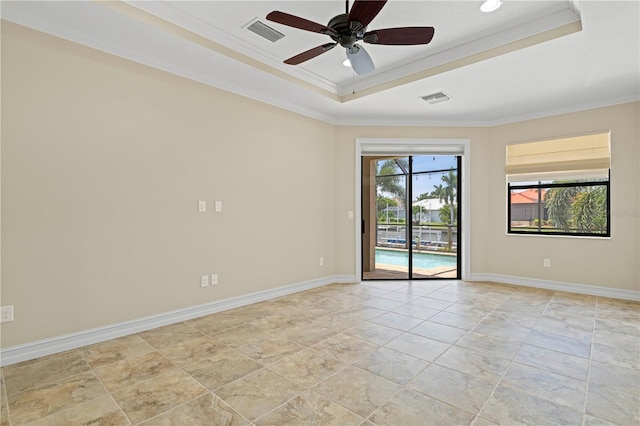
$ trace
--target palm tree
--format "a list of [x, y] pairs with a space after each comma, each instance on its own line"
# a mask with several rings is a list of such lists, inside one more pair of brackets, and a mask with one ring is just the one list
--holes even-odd
[[[571, 228], [577, 228], [578, 231], [585, 232], [606, 232], [607, 217], [606, 188], [602, 186], [589, 186], [586, 182], [584, 186], [558, 187], [549, 189], [546, 194], [545, 199], [545, 204], [548, 210], [549, 217], [554, 223], [556, 227], [566, 232], [570, 232]], [[566, 182], [553, 182], [556, 183], [568, 183]]]
[[545, 197], [545, 206], [547, 206], [549, 218], [552, 220], [556, 227], [568, 232], [571, 227], [571, 207], [576, 194], [580, 191], [580, 187], [557, 187], [547, 190]]
[[395, 196], [404, 206], [406, 197], [406, 188], [404, 184], [404, 176], [398, 174], [398, 165], [397, 161], [402, 162], [403, 159], [393, 159], [391, 160], [378, 161], [377, 164], [378, 168], [376, 174], [376, 179], [377, 193], [385, 192]]
[[452, 168], [447, 175], [442, 176], [442, 180], [445, 184], [443, 192], [444, 197], [443, 201], [450, 206], [450, 225], [453, 225], [455, 221], [455, 217], [454, 213], [457, 196], [457, 174]]

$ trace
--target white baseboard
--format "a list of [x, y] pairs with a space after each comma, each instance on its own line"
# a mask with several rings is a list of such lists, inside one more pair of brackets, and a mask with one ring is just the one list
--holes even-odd
[[552, 281], [538, 279], [487, 273], [472, 274], [468, 277], [467, 281], [488, 281], [530, 287], [559, 291], [584, 294], [605, 297], [636, 301], [640, 301], [640, 291], [635, 291], [618, 289], [580, 284]]
[[0, 350], [0, 366], [5, 366], [32, 359], [65, 351], [144, 331], [227, 310], [259, 302], [273, 299], [287, 295], [335, 283], [352, 283], [357, 281], [354, 275], [335, 275], [254, 293], [187, 308], [111, 325], [29, 343]]

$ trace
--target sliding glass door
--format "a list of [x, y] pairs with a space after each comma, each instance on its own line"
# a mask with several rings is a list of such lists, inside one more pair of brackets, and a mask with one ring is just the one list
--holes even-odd
[[454, 279], [460, 277], [459, 238], [460, 187], [459, 182], [460, 157], [448, 155], [362, 157], [362, 209], [363, 215], [362, 238], [363, 280], [392, 279], [428, 279], [445, 278]]

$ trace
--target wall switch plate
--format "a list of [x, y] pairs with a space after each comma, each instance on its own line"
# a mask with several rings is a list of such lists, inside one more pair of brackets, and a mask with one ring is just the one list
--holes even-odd
[[198, 212], [206, 212], [206, 201], [198, 201]]
[[209, 285], [209, 277], [208, 275], [204, 275], [202, 276], [201, 277], [201, 287], [208, 287]]
[[348, 211], [348, 216], [347, 214], [348, 219], [354, 219], [354, 212], [352, 211]]
[[324, 265], [324, 258], [321, 257], [319, 261], [319, 265], [322, 266]]
[[211, 277], [211, 285], [217, 285], [218, 283], [218, 274], [212, 274]]
[[220, 201], [215, 201], [215, 212], [222, 212], [222, 202]]
[[14, 320], [13, 315], [13, 305], [8, 305], [6, 306], [2, 306], [0, 309], [0, 323], [9, 322], [13, 321]]
[[547, 268], [550, 268], [551, 266], [551, 260], [549, 259], [544, 259], [543, 262], [543, 266]]

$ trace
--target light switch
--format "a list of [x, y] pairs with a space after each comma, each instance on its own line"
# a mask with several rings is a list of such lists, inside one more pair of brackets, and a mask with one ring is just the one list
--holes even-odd
[[215, 204], [215, 212], [222, 212], [222, 202], [220, 201], [216, 201]]
[[206, 212], [206, 201], [201, 201], [203, 200], [199, 201], [198, 202], [198, 212]]
[[348, 219], [353, 219], [354, 217], [354, 212], [352, 211], [348, 211]]

